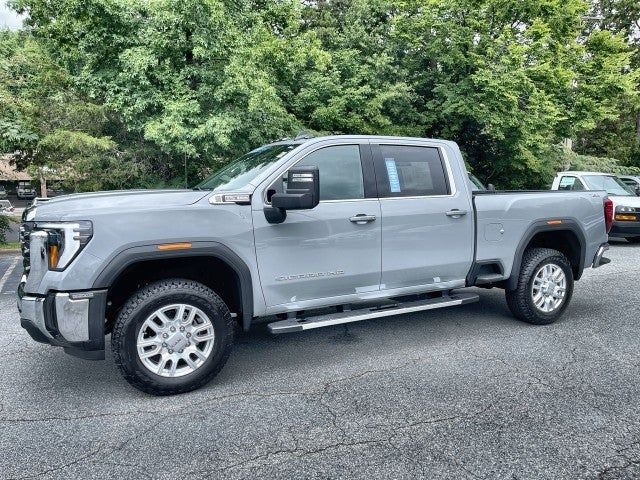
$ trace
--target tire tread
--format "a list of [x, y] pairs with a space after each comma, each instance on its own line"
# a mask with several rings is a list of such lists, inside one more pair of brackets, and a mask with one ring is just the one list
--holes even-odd
[[[129, 298], [118, 314], [113, 330], [111, 340], [111, 346], [114, 360], [125, 380], [137, 389], [156, 396], [169, 395], [184, 393], [200, 388], [212, 380], [222, 369], [230, 356], [237, 325], [227, 306], [219, 296], [212, 290], [199, 282], [183, 279], [170, 279], [156, 282], [143, 287]], [[168, 387], [151, 379], [143, 381], [131, 371], [129, 366], [132, 359], [127, 358], [122, 347], [125, 339], [125, 332], [128, 325], [135, 315], [136, 311], [144, 305], [149, 302], [171, 293], [183, 293], [187, 301], [190, 295], [201, 299], [205, 296], [215, 310], [224, 312], [223, 320], [226, 326], [226, 335], [223, 341], [223, 352], [222, 356], [213, 369], [205, 376], [184, 386]]]
[[[546, 248], [530, 248], [525, 251], [518, 276], [518, 280], [516, 288], [505, 292], [508, 308], [515, 317], [525, 322], [537, 325], [545, 325], [555, 322], [563, 313], [570, 301], [573, 290], [573, 277], [570, 262], [564, 254], [557, 250]], [[552, 261], [567, 268], [570, 276], [567, 277], [567, 289], [565, 301], [559, 310], [550, 315], [544, 315], [530, 304], [529, 283], [539, 265], [546, 260]]]

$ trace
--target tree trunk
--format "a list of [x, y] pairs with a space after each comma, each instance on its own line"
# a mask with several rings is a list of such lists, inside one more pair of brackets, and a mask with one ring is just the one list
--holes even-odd
[[40, 193], [41, 198], [47, 198], [47, 184], [45, 176], [44, 178], [43, 170], [41, 169], [39, 170], [40, 186]]

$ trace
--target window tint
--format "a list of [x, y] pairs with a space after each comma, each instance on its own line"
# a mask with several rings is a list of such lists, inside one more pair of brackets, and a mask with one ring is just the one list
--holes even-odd
[[300, 166], [317, 166], [319, 170], [320, 190], [320, 200], [336, 200], [359, 199], [364, 198], [364, 184], [359, 145], [340, 145], [320, 149], [308, 155], [295, 165]]
[[449, 193], [449, 188], [442, 161], [437, 148], [429, 147], [390, 145], [380, 145], [380, 157], [376, 162], [376, 173], [379, 184], [379, 193], [381, 197], [425, 196], [430, 195], [445, 195]]
[[585, 190], [580, 180], [575, 177], [571, 176], [563, 176], [560, 181], [559, 186], [559, 190]]

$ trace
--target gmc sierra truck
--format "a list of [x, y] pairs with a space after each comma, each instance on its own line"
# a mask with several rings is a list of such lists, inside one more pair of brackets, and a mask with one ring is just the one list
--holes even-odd
[[79, 194], [55, 198], [25, 210], [21, 230], [24, 276], [18, 290], [21, 324], [36, 341], [63, 347], [67, 353], [89, 359], [104, 359], [105, 337], [110, 334], [113, 357], [126, 380], [139, 389], [157, 396], [185, 392], [203, 386], [219, 372], [229, 357], [237, 328], [247, 331], [257, 319], [269, 320], [268, 328], [273, 334], [299, 331], [375, 318], [465, 304], [479, 300], [476, 291], [460, 291], [465, 287], [504, 288], [508, 305], [515, 318], [537, 325], [555, 322], [569, 305], [574, 285], [585, 269], [603, 264], [613, 212], [605, 191], [531, 192], [472, 191], [459, 146], [450, 141], [376, 136], [335, 136], [312, 139], [279, 141], [256, 149], [234, 161], [191, 190], [128, 191]]

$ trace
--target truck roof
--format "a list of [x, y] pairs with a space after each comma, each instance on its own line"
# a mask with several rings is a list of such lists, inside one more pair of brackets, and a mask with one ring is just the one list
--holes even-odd
[[591, 171], [563, 171], [557, 173], [557, 176], [569, 174], [578, 175], [594, 175], [611, 176], [615, 176], [614, 174], [608, 173], [599, 172]]
[[319, 141], [335, 139], [342, 139], [347, 138], [355, 140], [374, 140], [415, 141], [431, 141], [450, 144], [455, 144], [455, 142], [448, 140], [431, 138], [396, 136], [372, 135], [329, 135], [323, 136], [297, 138], [285, 138], [269, 143], [269, 145], [288, 144], [292, 144], [299, 145]]

